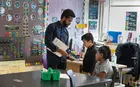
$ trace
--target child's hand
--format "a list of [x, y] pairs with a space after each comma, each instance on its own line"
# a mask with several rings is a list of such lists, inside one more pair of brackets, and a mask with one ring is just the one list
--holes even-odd
[[93, 74], [89, 73], [87, 74], [90, 76]]

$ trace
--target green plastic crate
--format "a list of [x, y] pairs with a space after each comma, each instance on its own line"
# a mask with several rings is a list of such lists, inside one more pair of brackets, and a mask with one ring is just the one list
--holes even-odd
[[43, 70], [41, 70], [41, 76], [42, 80], [51, 80], [51, 73], [49, 72], [43, 72]]
[[53, 70], [52, 79], [53, 80], [60, 80], [60, 71], [58, 70]]

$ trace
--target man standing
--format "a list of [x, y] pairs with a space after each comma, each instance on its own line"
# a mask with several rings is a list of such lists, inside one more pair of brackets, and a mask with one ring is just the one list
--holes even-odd
[[[64, 10], [61, 16], [61, 20], [57, 22], [50, 24], [48, 26], [45, 33], [45, 45], [52, 51], [51, 53], [48, 49], [47, 52], [47, 61], [48, 67], [50, 67], [54, 69], [60, 69], [65, 70], [66, 68], [66, 62], [67, 58], [70, 58], [69, 54], [60, 48], [53, 44], [53, 40], [56, 38], [60, 39], [61, 41], [67, 45], [68, 45], [69, 36], [68, 32], [66, 28], [70, 25], [73, 19], [74, 17], [75, 19], [75, 15], [73, 11], [69, 9], [65, 9], [67, 10]], [[52, 53], [53, 52], [59, 52], [62, 56], [63, 57], [59, 57]]]

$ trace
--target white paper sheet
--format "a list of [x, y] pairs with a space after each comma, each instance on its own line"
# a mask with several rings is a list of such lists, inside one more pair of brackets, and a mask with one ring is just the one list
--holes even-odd
[[67, 79], [69, 79], [69, 76], [66, 74], [60, 74], [60, 78]]

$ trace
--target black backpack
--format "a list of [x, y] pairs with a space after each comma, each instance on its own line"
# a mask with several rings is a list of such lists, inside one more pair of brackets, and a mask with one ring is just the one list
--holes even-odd
[[135, 43], [128, 42], [128, 43], [119, 44], [117, 48], [116, 49], [116, 53], [115, 53], [117, 57], [117, 63], [119, 64], [123, 64], [128, 66], [129, 67], [134, 67], [134, 62], [132, 58], [132, 57], [136, 57], [137, 55], [136, 54], [139, 47], [139, 45]]

